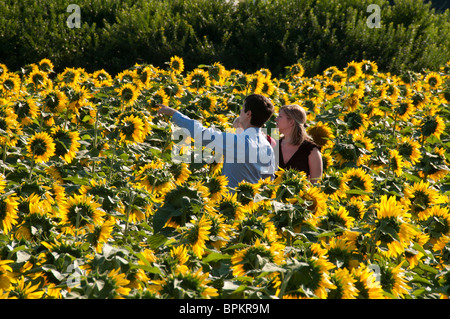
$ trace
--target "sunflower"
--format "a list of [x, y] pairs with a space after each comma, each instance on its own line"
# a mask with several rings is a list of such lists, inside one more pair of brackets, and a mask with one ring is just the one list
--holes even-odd
[[102, 248], [105, 243], [107, 243], [110, 238], [112, 238], [112, 233], [114, 226], [116, 222], [114, 218], [111, 216], [100, 225], [96, 225], [94, 228], [93, 232], [90, 234], [89, 238], [94, 248], [97, 253], [102, 253]]
[[325, 99], [327, 100], [331, 100], [336, 97], [338, 97], [341, 93], [342, 87], [339, 83], [328, 80], [327, 80], [325, 84], [324, 82], [323, 89], [325, 95]]
[[198, 220], [191, 220], [191, 222], [186, 224], [187, 229], [183, 233], [182, 235], [184, 239], [192, 249], [195, 255], [200, 259], [201, 259], [204, 253], [206, 248], [205, 244], [209, 239], [210, 232], [212, 225], [212, 221], [204, 215]]
[[226, 176], [220, 175], [216, 175], [218, 176], [212, 176], [208, 178], [205, 184], [209, 191], [210, 197], [210, 198], [213, 202], [217, 202], [221, 200], [226, 194], [228, 191], [227, 184], [228, 186], [228, 180]]
[[184, 63], [183, 59], [177, 56], [174, 56], [170, 58], [169, 66], [170, 70], [177, 74], [181, 74], [184, 70]]
[[[313, 102], [312, 104], [316, 105], [321, 103], [324, 99], [324, 93], [322, 89], [321, 84], [317, 81], [312, 80], [306, 82], [302, 85], [300, 86], [299, 91], [303, 96], [305, 100]], [[313, 109], [314, 111], [318, 111], [317, 109]], [[312, 111], [311, 108], [310, 111]]]
[[140, 89], [135, 85], [131, 83], [125, 83], [120, 87], [114, 90], [118, 93], [118, 97], [119, 95], [124, 106], [130, 106], [134, 105], [140, 94]]
[[276, 197], [283, 200], [287, 200], [294, 197], [302, 191], [306, 191], [306, 186], [308, 182], [305, 172], [292, 169], [285, 170], [280, 168], [275, 174], [275, 178], [274, 183], [277, 187]]
[[389, 151], [390, 157], [390, 167], [393, 171], [398, 177], [401, 176], [403, 172], [404, 162], [402, 157], [397, 150], [391, 150]]
[[90, 105], [88, 99], [90, 98], [91, 94], [89, 90], [84, 86], [77, 85], [75, 86], [71, 86], [69, 91], [65, 92], [68, 98], [69, 103], [67, 109], [75, 114], [79, 116], [79, 110], [82, 106], [86, 105]]
[[29, 140], [27, 144], [27, 148], [28, 154], [31, 158], [38, 163], [43, 162], [47, 162], [51, 157], [55, 155], [56, 146], [51, 136], [44, 132], [40, 132], [34, 134]]
[[396, 201], [395, 195], [388, 198], [387, 195], [383, 195], [379, 204], [377, 204], [375, 227], [373, 231], [375, 235], [375, 239], [377, 243], [377, 249], [379, 249], [382, 254], [388, 257], [395, 257], [404, 252], [406, 247], [409, 245], [411, 240], [415, 233], [414, 229], [410, 223], [410, 214], [406, 212], [403, 205]]
[[419, 170], [418, 175], [420, 178], [425, 179], [429, 178], [436, 182], [437, 182], [444, 178], [450, 171], [446, 156], [446, 149], [442, 148], [434, 147], [434, 153], [426, 152], [424, 153], [422, 158], [418, 165]]
[[361, 263], [357, 268], [352, 268], [351, 274], [355, 280], [354, 284], [358, 292], [356, 299], [385, 299], [384, 295], [383, 290], [379, 281], [376, 281], [376, 278], [372, 271], [365, 265]]
[[288, 268], [290, 276], [286, 276], [279, 290], [276, 294], [279, 298], [281, 293], [284, 298], [299, 298], [304, 297], [326, 299], [328, 296], [328, 291], [338, 288], [330, 281], [330, 270], [336, 267], [324, 258], [318, 258], [314, 256], [309, 258], [302, 257], [298, 260], [294, 259], [287, 264], [286, 268]]
[[137, 79], [138, 78], [137, 73], [137, 69], [127, 69], [117, 74], [114, 79], [115, 80], [120, 84], [123, 85], [129, 83], [129, 84], [133, 84], [136, 78]]
[[148, 288], [151, 292], [156, 293], [160, 297], [166, 299], [170, 298], [181, 299], [187, 298], [198, 299], [209, 299], [218, 296], [217, 289], [210, 286], [209, 273], [204, 273], [200, 268], [195, 272], [184, 265], [180, 265], [175, 271], [176, 272], [170, 274], [161, 280], [152, 280], [150, 285]]
[[242, 221], [245, 216], [245, 211], [242, 206], [237, 199], [237, 193], [233, 193], [229, 192], [230, 193], [225, 194], [221, 200], [217, 204], [217, 211], [224, 216], [230, 220]]
[[[51, 200], [42, 199], [34, 193], [25, 199], [21, 198], [21, 202], [18, 207], [19, 211], [22, 215], [21, 222], [17, 227], [15, 234], [16, 238], [20, 239], [23, 238], [27, 240], [35, 239], [46, 238], [50, 235], [54, 225], [52, 218], [52, 207]], [[33, 228], [36, 231], [32, 232]]]
[[[373, 181], [371, 177], [361, 168], [352, 168], [345, 172], [342, 177], [349, 189], [349, 191], [355, 190], [358, 191], [362, 191], [365, 193], [371, 193], [373, 190]], [[368, 194], [361, 194], [355, 193], [357, 194], [350, 194], [350, 198], [355, 197], [365, 201], [369, 200], [370, 198]]]
[[424, 246], [429, 240], [429, 235], [425, 233], [419, 232], [413, 236], [411, 244], [405, 251], [404, 255], [406, 260], [409, 264], [409, 269], [413, 269], [418, 265], [420, 260], [425, 256], [424, 253], [420, 252], [420, 251], [413, 248], [415, 244], [419, 245], [420, 247], [424, 247]]
[[137, 70], [137, 74], [139, 85], [146, 89], [150, 88], [153, 81], [159, 75], [160, 71], [158, 69], [151, 65], [147, 65], [143, 67], [142, 67]]
[[77, 131], [72, 132], [67, 130], [60, 127], [55, 127], [51, 129], [51, 134], [50, 136], [53, 140], [55, 144], [55, 155], [65, 160], [66, 163], [70, 164], [75, 157], [79, 149], [80, 145], [80, 137]]
[[334, 172], [330, 172], [330, 173], [323, 177], [321, 183], [322, 191], [330, 198], [334, 200], [338, 200], [342, 198], [346, 197], [346, 193], [349, 189], [343, 177], [339, 174]]
[[6, 74], [8, 73], [8, 68], [5, 64], [1, 63], [0, 64], [0, 77], [2, 77]]
[[233, 228], [230, 224], [228, 224], [224, 216], [220, 214], [216, 213], [211, 213], [209, 216], [211, 223], [210, 233], [209, 238], [212, 246], [218, 250], [218, 251], [229, 242], [231, 237]]
[[79, 81], [81, 75], [78, 69], [66, 67], [63, 72], [57, 74], [57, 81], [59, 86], [65, 86], [70, 87], [74, 85], [77, 85]]
[[345, 72], [339, 71], [337, 71], [330, 76], [330, 80], [340, 85], [344, 85], [346, 82], [346, 76]]
[[265, 78], [265, 79], [262, 83], [261, 94], [262, 94], [269, 97], [274, 93], [276, 88], [273, 81], [271, 79], [267, 78]]
[[138, 143], [142, 143], [146, 137], [144, 123], [142, 119], [138, 116], [133, 115], [129, 115], [120, 119], [118, 123], [120, 140], [128, 144]]
[[101, 204], [96, 201], [92, 196], [74, 194], [66, 200], [68, 201], [62, 204], [63, 206], [61, 212], [61, 224], [63, 227], [65, 232], [74, 234], [74, 232], [86, 227], [92, 233], [94, 230], [95, 226], [102, 225], [104, 221], [105, 212], [101, 208]]
[[240, 71], [236, 70], [232, 70], [231, 69], [229, 78], [232, 85], [233, 90], [232, 93], [235, 94], [246, 94], [248, 86], [250, 85], [250, 77]]
[[124, 273], [120, 273], [120, 269], [114, 269], [108, 273], [108, 278], [107, 285], [108, 285], [112, 286], [113, 292], [113, 298], [116, 299], [124, 299], [124, 295], [125, 296], [129, 295], [131, 288], [126, 287], [129, 285], [130, 281], [126, 278], [126, 274]]
[[52, 64], [51, 60], [47, 59], [43, 58], [45, 59], [40, 60], [38, 64], [39, 69], [44, 72], [48, 73], [53, 71], [54, 67], [53, 62]]
[[426, 115], [420, 122], [420, 127], [422, 134], [425, 138], [430, 136], [433, 135], [437, 138], [439, 139], [441, 135], [445, 130], [445, 124], [443, 120], [440, 116], [436, 115]]
[[355, 219], [355, 220], [359, 220], [363, 219], [366, 209], [365, 203], [363, 200], [353, 197], [352, 198], [344, 203], [344, 207], [348, 212], [349, 216]]
[[357, 136], [362, 135], [367, 128], [370, 123], [370, 121], [368, 118], [367, 114], [362, 113], [357, 111], [353, 111], [348, 113], [344, 115], [342, 119], [347, 125], [347, 130], [349, 134], [352, 134]]
[[380, 93], [380, 97], [388, 100], [393, 104], [397, 103], [398, 98], [400, 95], [400, 90], [396, 84], [394, 83], [384, 83], [381, 87]]
[[22, 279], [16, 281], [18, 283], [11, 286], [9, 292], [9, 299], [40, 299], [44, 296], [44, 291], [40, 289], [40, 284], [38, 283], [34, 285], [31, 281], [26, 280], [25, 276], [20, 278]]
[[430, 208], [439, 203], [439, 194], [437, 190], [433, 187], [432, 187], [429, 182], [422, 181], [416, 182], [412, 185], [405, 186], [404, 191], [404, 196], [402, 199], [402, 204], [408, 208], [414, 219], [420, 220], [424, 220], [428, 218]]
[[118, 203], [117, 206], [116, 211], [128, 219], [126, 219], [129, 223], [134, 223], [142, 221], [149, 215], [152, 209], [150, 204], [144, 203], [142, 199], [136, 196], [134, 202], [128, 205], [122, 202]]
[[294, 78], [301, 78], [304, 74], [304, 67], [299, 63], [297, 63], [292, 65], [288, 68], [289, 76], [290, 76]]
[[162, 195], [168, 192], [174, 188], [173, 177], [169, 170], [166, 169], [165, 164], [161, 161], [153, 161], [146, 164], [139, 169], [136, 174], [136, 182], [146, 189], [148, 191], [153, 193]]
[[407, 279], [405, 278], [405, 274], [401, 267], [403, 263], [402, 262], [394, 267], [386, 264], [379, 264], [380, 274], [380, 282], [383, 290], [398, 299], [403, 298], [410, 295], [410, 291], [411, 287], [407, 283]]
[[413, 167], [411, 166], [417, 163], [418, 163], [421, 157], [420, 146], [420, 144], [411, 137], [406, 137], [402, 136], [400, 141], [398, 144], [397, 149], [399, 154], [404, 160], [404, 166], [408, 168]]
[[[307, 202], [307, 209], [317, 216], [321, 216], [326, 209], [328, 196], [324, 193], [322, 191], [320, 187], [313, 186], [306, 188], [306, 191], [300, 191], [300, 197]], [[293, 200], [291, 203], [295, 203]]]
[[435, 72], [429, 72], [424, 78], [424, 88], [427, 90], [435, 90], [439, 89], [443, 81], [439, 73]]
[[358, 158], [357, 156], [356, 164], [359, 166], [364, 165], [371, 159], [371, 155], [375, 147], [371, 139], [368, 137], [362, 134], [355, 136], [353, 138], [354, 143], [357, 148], [357, 152]]
[[46, 112], [50, 112], [54, 114], [60, 114], [65, 110], [68, 100], [66, 94], [62, 91], [58, 89], [53, 89], [55, 90], [50, 90], [45, 92], [44, 94], [42, 107]]
[[349, 268], [350, 262], [354, 259], [353, 254], [357, 252], [356, 246], [350, 241], [345, 238], [339, 238], [333, 237], [328, 242], [322, 241], [321, 245], [325, 250], [325, 255], [327, 256], [327, 260], [334, 264], [338, 268]]
[[328, 294], [327, 299], [356, 299], [357, 295], [358, 295], [358, 291], [355, 286], [356, 281], [350, 273], [346, 268], [336, 270], [330, 277], [330, 281], [336, 288], [330, 288]]
[[160, 107], [157, 107], [157, 104], [161, 104], [166, 105], [169, 103], [169, 97], [166, 93], [164, 89], [160, 88], [160, 89], [153, 93], [150, 98], [147, 102], [148, 102], [152, 110], [156, 111]]
[[197, 68], [196, 68], [186, 76], [184, 85], [191, 91], [198, 94], [202, 94], [210, 85], [210, 78], [208, 72], [204, 70]]
[[257, 208], [257, 204], [254, 201], [255, 196], [257, 193], [258, 189], [258, 185], [257, 183], [255, 184], [248, 182], [244, 180], [239, 183], [236, 187], [237, 199], [244, 207], [245, 211], [251, 211]]
[[433, 251], [438, 251], [442, 250], [450, 239], [450, 215], [448, 207], [433, 206], [429, 212], [429, 216], [423, 223], [425, 231], [429, 236], [430, 242], [433, 246]]
[[307, 131], [308, 135], [311, 136], [315, 143], [321, 146], [322, 150], [330, 148], [332, 148], [335, 137], [332, 130], [327, 123], [324, 123], [320, 121], [313, 126], [308, 126]]
[[355, 220], [353, 217], [349, 216], [349, 214], [345, 207], [340, 206], [337, 212], [333, 207], [329, 207], [328, 211], [324, 215], [320, 216], [319, 220], [317, 222], [317, 226], [323, 229], [330, 230], [337, 228], [344, 229], [348, 229], [352, 228]]
[[239, 241], [246, 244], [250, 244], [254, 243], [258, 239], [263, 240], [269, 243], [275, 242], [279, 240], [279, 236], [276, 228], [274, 224], [270, 219], [271, 216], [265, 215], [260, 215], [248, 213], [244, 215], [244, 218], [240, 222], [235, 224], [236, 233], [239, 233]]
[[0, 145], [15, 146], [19, 140], [19, 136], [23, 134], [21, 127], [18, 121], [17, 123], [16, 117], [11, 108], [6, 108], [0, 111], [0, 129], [4, 131], [0, 136]]
[[52, 81], [48, 78], [48, 74], [46, 72], [39, 70], [36, 66], [29, 74], [26, 80], [26, 82], [32, 85], [33, 85], [34, 89], [38, 90], [49, 87], [50, 81]]
[[189, 170], [189, 165], [186, 163], [180, 162], [182, 163], [172, 163], [169, 169], [172, 175], [176, 185], [183, 185], [188, 179], [192, 173], [190, 169]]
[[0, 260], [0, 290], [9, 290], [9, 289], [11, 285], [15, 280], [14, 278], [14, 274], [12, 268], [7, 264], [14, 263], [14, 261], [12, 260]]
[[[441, 103], [450, 104], [450, 88], [446, 87], [448, 88], [442, 90], [439, 94], [440, 100], [441, 98]], [[0, 77], [0, 81], [1, 83], [1, 79]]]
[[2, 76], [0, 76], [0, 91], [1, 95], [5, 98], [11, 98], [15, 96], [19, 96], [20, 94], [21, 82], [20, 76], [18, 74], [12, 73], [7, 73]]
[[375, 75], [378, 71], [378, 67], [376, 63], [372, 61], [362, 60], [360, 65], [361, 67], [362, 74], [364, 78], [368, 79]]
[[397, 107], [395, 111], [398, 118], [399, 119], [403, 121], [408, 121], [413, 115], [415, 111], [414, 104], [413, 106], [412, 100], [408, 99], [403, 99], [403, 100], [399, 102]]
[[247, 87], [250, 92], [254, 94], [259, 94], [262, 92], [264, 81], [266, 80], [264, 76], [260, 73], [256, 73], [248, 75], [248, 85]]
[[13, 108], [14, 112], [17, 116], [17, 119], [21, 125], [28, 125], [32, 123], [34, 119], [38, 119], [38, 107], [35, 99], [33, 98], [26, 98], [23, 100], [16, 101], [13, 105]]
[[2, 174], [0, 174], [0, 195], [4, 194], [5, 193], [6, 185], [7, 187], [7, 182], [4, 175]]
[[170, 252], [170, 256], [176, 259], [177, 260], [177, 264], [182, 265], [186, 264], [189, 259], [188, 250], [188, 248], [184, 245], [182, 244], [171, 248]]
[[247, 247], [236, 251], [231, 258], [232, 270], [235, 277], [252, 275], [253, 272], [258, 273], [265, 263], [274, 263], [280, 265], [284, 258], [283, 250], [284, 248], [282, 245], [276, 244], [269, 245], [261, 242], [258, 237], [253, 245]]
[[89, 184], [81, 185], [79, 189], [79, 195], [93, 196], [95, 198], [102, 198], [102, 209], [108, 212], [110, 212], [117, 208], [116, 188], [109, 185], [107, 179], [90, 179]]
[[354, 82], [358, 79], [363, 75], [361, 67], [361, 63], [358, 63], [353, 61], [348, 63], [346, 69], [345, 67], [345, 71], [348, 81], [349, 82]]
[[92, 75], [92, 79], [93, 79], [94, 86], [98, 88], [111, 86], [113, 83], [112, 77], [111, 76], [108, 72], [103, 69], [95, 71]]
[[216, 62], [209, 66], [208, 67], [208, 72], [209, 76], [211, 79], [211, 83], [214, 85], [222, 85], [224, 84], [224, 80], [227, 78], [228, 72], [224, 66], [220, 63]]
[[346, 112], [354, 112], [361, 106], [360, 101], [363, 96], [363, 92], [359, 90], [355, 90], [348, 96], [346, 96], [344, 101], [343, 106]]

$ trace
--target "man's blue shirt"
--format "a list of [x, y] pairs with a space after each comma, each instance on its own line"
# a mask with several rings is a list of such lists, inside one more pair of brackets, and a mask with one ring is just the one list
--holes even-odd
[[215, 161], [220, 163], [223, 154], [223, 165], [222, 174], [228, 178], [228, 187], [235, 188], [242, 181], [246, 181], [252, 183], [257, 183], [261, 178], [274, 177], [275, 167], [275, 158], [274, 151], [266, 137], [260, 128], [250, 127], [239, 134], [226, 132], [221, 132], [212, 128], [205, 128], [200, 122], [193, 120], [177, 111], [173, 116], [173, 122], [183, 130], [182, 134], [193, 138], [196, 144], [201, 145], [213, 150], [215, 155]]

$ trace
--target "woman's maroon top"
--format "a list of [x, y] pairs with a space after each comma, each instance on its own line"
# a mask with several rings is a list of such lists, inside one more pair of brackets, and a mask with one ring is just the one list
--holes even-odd
[[278, 158], [279, 156], [278, 163], [279, 167], [286, 170], [290, 169], [294, 169], [305, 172], [308, 177], [310, 175], [309, 164], [308, 158], [313, 148], [317, 147], [320, 151], [321, 147], [309, 140], [304, 140], [297, 150], [292, 156], [287, 163], [285, 163], [281, 149], [281, 143], [282, 139], [277, 143], [278, 151]]

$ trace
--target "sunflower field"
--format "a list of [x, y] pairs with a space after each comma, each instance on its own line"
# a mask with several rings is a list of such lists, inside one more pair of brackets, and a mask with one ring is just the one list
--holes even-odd
[[[112, 298], [151, 299], [187, 298], [238, 299], [307, 298], [330, 299], [447, 299], [450, 293], [450, 180], [449, 176], [450, 62], [440, 68], [439, 72], [406, 73], [402, 76], [379, 72], [374, 61], [349, 62], [345, 68], [332, 67], [313, 77], [306, 77], [301, 63], [286, 67], [286, 75], [276, 79], [267, 68], [250, 74], [235, 70], [228, 70], [219, 63], [199, 66], [191, 71], [184, 70], [183, 58], [173, 56], [163, 69], [150, 65], [137, 65], [114, 76], [103, 70], [89, 73], [79, 68], [67, 68], [61, 73], [54, 72], [52, 61], [45, 59], [13, 72], [0, 63], [0, 298], [37, 299], [108, 299]], [[291, 170], [277, 172], [276, 177], [253, 184], [242, 182], [233, 193], [227, 186], [227, 179], [221, 175], [221, 163], [173, 161], [175, 152], [190, 154], [191, 147], [178, 148], [169, 119], [157, 115], [157, 104], [167, 104], [208, 126], [232, 131], [232, 120], [238, 116], [244, 98], [251, 93], [265, 94], [274, 102], [276, 113], [281, 105], [297, 103], [308, 111], [308, 133], [322, 148], [324, 174], [319, 182], [311, 184], [304, 174]], [[268, 133], [276, 132], [273, 117], [267, 125]]]

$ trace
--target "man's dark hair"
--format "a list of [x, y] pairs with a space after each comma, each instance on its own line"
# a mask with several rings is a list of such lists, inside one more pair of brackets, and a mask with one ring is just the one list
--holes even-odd
[[269, 120], [272, 115], [274, 111], [274, 107], [270, 100], [266, 97], [262, 95], [258, 94], [251, 94], [245, 98], [244, 103], [244, 112], [251, 111], [251, 119], [250, 124], [257, 127], [261, 127]]

